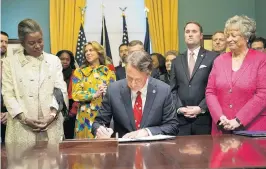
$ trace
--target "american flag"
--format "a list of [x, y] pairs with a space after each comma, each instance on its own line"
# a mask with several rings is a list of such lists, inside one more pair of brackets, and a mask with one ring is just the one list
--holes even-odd
[[83, 27], [83, 25], [81, 24], [78, 37], [76, 52], [76, 61], [79, 66], [81, 66], [83, 63], [85, 58], [83, 52], [83, 47], [86, 43], [87, 42], [86, 39], [85, 33]]
[[127, 27], [126, 20], [124, 12], [122, 15], [123, 19], [123, 35], [122, 42], [123, 44], [127, 44], [127, 46], [129, 42], [128, 35]]

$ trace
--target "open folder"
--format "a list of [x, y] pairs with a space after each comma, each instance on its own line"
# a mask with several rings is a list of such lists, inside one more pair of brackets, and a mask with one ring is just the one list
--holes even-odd
[[254, 137], [266, 137], [266, 131], [233, 131], [233, 134], [245, 136]]
[[125, 138], [118, 138], [118, 142], [120, 143], [127, 142], [136, 142], [151, 141], [157, 141], [161, 140], [174, 139], [176, 138], [176, 136], [164, 135], [155, 135], [153, 136], [143, 137], [135, 139]]

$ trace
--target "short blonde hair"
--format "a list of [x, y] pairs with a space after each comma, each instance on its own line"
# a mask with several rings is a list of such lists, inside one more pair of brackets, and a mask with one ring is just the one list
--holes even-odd
[[[92, 42], [87, 42], [83, 47], [83, 56], [85, 57], [85, 49], [88, 45], [91, 45], [94, 50], [98, 53], [99, 57], [100, 66], [101, 65], [106, 65], [106, 61], [105, 52], [103, 46], [101, 45], [96, 41], [90, 41]], [[84, 61], [83, 65], [81, 67], [83, 68], [88, 66], [89, 64], [89, 63], [86, 58], [85, 58]]]
[[256, 28], [256, 22], [252, 19], [246, 16], [241, 16], [235, 15], [234, 17], [230, 18], [226, 21], [224, 32], [226, 34], [228, 31], [229, 30], [236, 26], [236, 27], [247, 40], [251, 39], [250, 38], [255, 36]]

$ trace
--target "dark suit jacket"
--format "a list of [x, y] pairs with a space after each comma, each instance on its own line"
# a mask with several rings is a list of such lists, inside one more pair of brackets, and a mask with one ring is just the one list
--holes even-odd
[[123, 79], [125, 79], [126, 78], [125, 67], [121, 66], [123, 65], [118, 65], [120, 66], [115, 67], [116, 81]]
[[[6, 125], [5, 125], [1, 123], [1, 138], [2, 144], [5, 140], [5, 137]], [[7, 112], [7, 110], [5, 106], [4, 105], [3, 97], [1, 93], [1, 112]]]
[[[192, 106], [198, 106], [207, 111], [206, 112], [197, 116], [195, 123], [200, 124], [211, 124], [211, 118], [207, 106], [205, 98], [205, 89], [207, 85], [209, 73], [211, 71], [214, 59], [216, 58], [218, 54], [201, 48], [199, 51], [198, 55], [192, 75], [190, 79], [188, 67], [187, 51], [174, 59], [172, 65], [170, 79], [171, 90], [173, 95], [175, 104], [177, 109], [181, 107]], [[180, 115], [180, 122], [185, 125], [189, 121], [191, 121], [191, 119], [186, 118], [182, 115]]]
[[[121, 66], [121, 63], [119, 66], [115, 67], [116, 73], [115, 71], [116, 77], [117, 82], [119, 80], [124, 79], [126, 78], [125, 67]], [[153, 69], [151, 75], [151, 77], [158, 79], [160, 79], [160, 76], [159, 69]]]
[[[150, 77], [148, 83], [146, 99], [141, 123], [139, 128], [148, 128], [153, 135], [161, 134], [174, 135], [178, 134], [178, 122], [175, 108], [172, 101], [172, 97], [170, 89], [170, 86], [156, 79]], [[127, 133], [136, 130], [133, 111], [132, 106], [131, 95], [131, 91], [127, 85], [126, 79], [124, 79], [110, 84], [104, 97], [102, 102], [102, 106], [99, 111], [98, 115], [95, 119], [95, 121], [92, 126], [92, 132], [95, 136], [96, 131], [99, 126], [104, 124], [107, 126], [109, 126], [112, 116], [114, 123], [114, 132], [118, 132], [120, 138]]]

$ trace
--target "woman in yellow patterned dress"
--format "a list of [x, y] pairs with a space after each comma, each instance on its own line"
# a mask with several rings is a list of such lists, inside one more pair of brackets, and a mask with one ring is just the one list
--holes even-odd
[[73, 100], [77, 101], [81, 104], [78, 109], [75, 126], [75, 139], [89, 138], [93, 138], [94, 137], [91, 132], [91, 128], [95, 118], [97, 115], [102, 102], [102, 97], [105, 92], [107, 87], [110, 83], [115, 81], [115, 75], [113, 71], [109, 70], [105, 63], [105, 58], [104, 49], [97, 41], [93, 41], [87, 43], [84, 47], [83, 52], [85, 56], [85, 61], [83, 65], [75, 70], [73, 75], [72, 96]]

